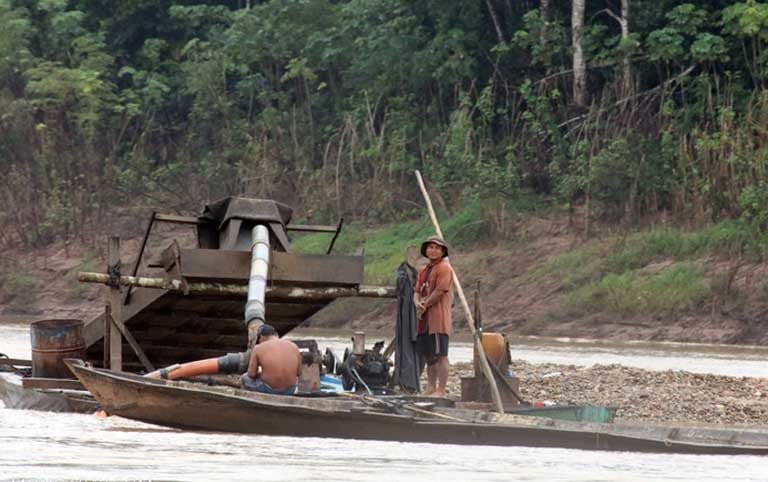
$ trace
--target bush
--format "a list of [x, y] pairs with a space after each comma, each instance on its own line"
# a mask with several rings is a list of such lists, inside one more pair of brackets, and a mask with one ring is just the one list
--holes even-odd
[[10, 307], [21, 309], [27, 307], [35, 302], [37, 295], [37, 291], [40, 287], [40, 282], [34, 275], [13, 270], [7, 270], [5, 274], [0, 277], [0, 302], [9, 304]]
[[568, 301], [570, 308], [585, 312], [592, 309], [603, 310], [621, 315], [629, 315], [641, 313], [672, 315], [690, 308], [701, 302], [710, 291], [710, 287], [704, 279], [702, 270], [698, 265], [691, 263], [679, 263], [668, 267], [660, 272], [652, 275], [647, 275], [639, 271], [632, 271], [619, 274], [609, 274], [599, 281], [578, 289], [571, 294]]

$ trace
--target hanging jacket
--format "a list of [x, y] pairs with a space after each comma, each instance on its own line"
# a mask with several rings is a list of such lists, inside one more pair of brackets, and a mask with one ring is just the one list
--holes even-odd
[[421, 369], [423, 365], [420, 361], [417, 349], [417, 322], [415, 308], [413, 301], [414, 287], [416, 272], [404, 261], [397, 269], [396, 287], [398, 304], [395, 339], [395, 359], [394, 380], [403, 390], [419, 392], [420, 388], [419, 380]]

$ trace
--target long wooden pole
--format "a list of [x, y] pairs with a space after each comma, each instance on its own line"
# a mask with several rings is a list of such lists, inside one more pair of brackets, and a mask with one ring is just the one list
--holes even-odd
[[[475, 327], [475, 321], [455, 271], [453, 271], [453, 283], [458, 295], [466, 316], [468, 324], [472, 334], [476, 348], [480, 356], [480, 364], [483, 372], [490, 385], [491, 393], [497, 411], [503, 414], [504, 410], [499, 391], [489, 364], [479, 335]], [[420, 171], [415, 171], [418, 183], [426, 203], [429, 214], [435, 228], [437, 234], [440, 238], [444, 239], [442, 232], [432, 205], [430, 197], [425, 186]]]
[[[117, 323], [110, 323], [109, 328], [109, 368], [114, 371], [122, 371], [122, 335], [118, 328]], [[108, 273], [117, 274], [119, 277], [121, 263], [120, 258], [120, 238], [116, 236], [110, 236], [108, 242]], [[112, 320], [121, 320], [123, 311], [123, 300], [120, 285], [110, 286], [108, 297], [110, 307], [109, 312], [111, 316]]]
[[[296, 298], [318, 300], [330, 300], [343, 297], [396, 298], [396, 288], [391, 286], [360, 285], [356, 287], [321, 287], [317, 288], [290, 286], [268, 286], [266, 290], [268, 298]], [[248, 289], [247, 285], [206, 282], [194, 282], [185, 284], [180, 280], [151, 277], [121, 276], [114, 281], [123, 286], [132, 286], [165, 290], [193, 294], [230, 295], [243, 296], [247, 295]], [[106, 284], [113, 281], [107, 273], [83, 272], [78, 272], [78, 281], [86, 283], [99, 283]]]

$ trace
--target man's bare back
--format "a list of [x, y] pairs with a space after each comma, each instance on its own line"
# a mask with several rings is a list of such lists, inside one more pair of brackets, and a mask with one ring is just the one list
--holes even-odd
[[275, 337], [263, 341], [252, 348], [247, 375], [252, 378], [259, 378], [275, 389], [283, 389], [296, 384], [301, 370], [301, 355], [299, 349], [293, 342]]

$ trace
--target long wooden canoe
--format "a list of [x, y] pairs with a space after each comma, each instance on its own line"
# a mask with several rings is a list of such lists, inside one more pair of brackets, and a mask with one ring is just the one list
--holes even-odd
[[228, 387], [151, 379], [127, 373], [92, 368], [77, 360], [68, 360], [68, 366], [108, 413], [139, 421], [183, 429], [305, 437], [327, 437], [391, 441], [481, 445], [547, 447], [579, 449], [677, 453], [721, 454], [768, 454], [768, 432], [750, 431], [680, 429], [620, 426], [612, 424], [586, 424], [531, 417], [503, 415], [481, 411], [431, 407], [431, 413], [422, 406], [410, 406], [383, 398], [347, 397], [319, 398], [261, 394]]

